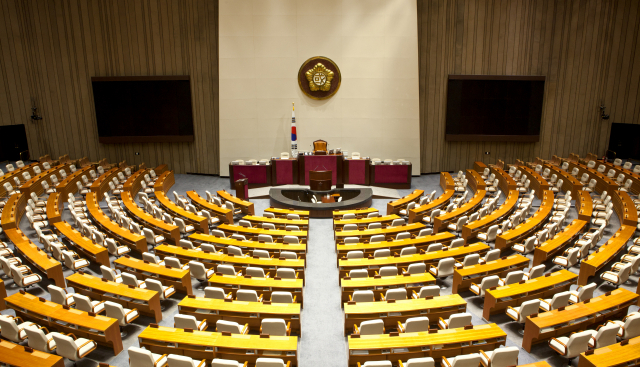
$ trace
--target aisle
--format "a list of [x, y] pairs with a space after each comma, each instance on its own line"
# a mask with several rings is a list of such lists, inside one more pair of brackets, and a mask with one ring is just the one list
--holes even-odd
[[302, 337], [298, 345], [299, 367], [313, 367], [318, 366], [347, 367], [347, 349], [346, 340], [343, 335], [343, 314], [340, 303], [341, 294], [339, 286], [333, 235], [332, 219], [310, 219], [310, 233], [307, 253], [306, 284], [304, 290], [305, 305], [301, 315], [302, 327]]

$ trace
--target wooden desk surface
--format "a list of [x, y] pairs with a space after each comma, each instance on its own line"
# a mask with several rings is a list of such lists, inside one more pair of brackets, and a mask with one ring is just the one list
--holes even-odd
[[376, 208], [371, 207], [369, 208], [359, 209], [341, 210], [337, 210], [333, 211], [333, 215], [334, 221], [338, 219], [340, 219], [346, 214], [355, 214], [357, 218], [358, 217], [361, 216], [365, 216], [371, 213], [378, 212], [380, 211]]
[[29, 366], [48, 367], [64, 367], [64, 358], [56, 355], [34, 350], [30, 353], [25, 351], [24, 346], [16, 344], [4, 339], [0, 341], [0, 363], [7, 364], [7, 365], [25, 367]]
[[195, 229], [203, 233], [209, 233], [209, 223], [207, 217], [200, 216], [182, 208], [169, 199], [164, 192], [160, 191], [155, 191], [154, 193], [156, 198], [158, 202], [168, 210], [182, 219], [194, 225]]
[[397, 285], [421, 283], [428, 283], [435, 284], [435, 278], [429, 273], [424, 273], [420, 274], [413, 274], [406, 276], [402, 275], [394, 276], [388, 276], [376, 278], [374, 277], [346, 279], [340, 279], [342, 289], [343, 288], [356, 288], [379, 287]]
[[433, 235], [415, 238], [411, 238], [400, 240], [384, 241], [376, 243], [367, 243], [361, 242], [354, 244], [337, 244], [337, 250], [338, 254], [345, 254], [349, 251], [356, 250], [360, 250], [364, 251], [368, 250], [373, 251], [377, 249], [392, 248], [399, 248], [409, 246], [418, 246], [423, 245], [428, 246], [428, 244], [437, 243], [448, 243], [457, 237], [453, 234], [448, 232], [441, 232]]
[[579, 190], [575, 200], [576, 210], [578, 210], [578, 219], [583, 220], [589, 222], [593, 214], [593, 201], [591, 197], [589, 192], [581, 190]]
[[90, 329], [105, 331], [114, 324], [118, 325], [118, 320], [104, 316], [97, 315], [92, 317], [86, 312], [80, 310], [74, 309], [65, 310], [62, 305], [50, 301], [40, 302], [39, 297], [26, 293], [23, 295], [19, 293], [15, 293], [5, 299], [8, 305], [15, 309], [15, 308], [27, 310], [28, 312], [40, 315], [56, 320], [63, 321], [67, 323]]
[[141, 183], [144, 179], [144, 175], [149, 173], [151, 169], [139, 169], [131, 174], [127, 179], [123, 185], [123, 191], [136, 195], [142, 187]]
[[440, 175], [440, 185], [443, 190], [445, 190], [454, 189], [455, 185], [455, 182], [452, 176], [449, 172], [441, 172]]
[[86, 197], [86, 201], [89, 213], [97, 223], [102, 228], [113, 236], [124, 241], [123, 245], [128, 245], [131, 249], [142, 253], [148, 251], [148, 246], [145, 237], [134, 233], [121, 227], [107, 216], [102, 210], [96, 200], [96, 193], [90, 192]]
[[636, 230], [635, 226], [630, 226], [622, 225], [614, 235], [603, 245], [599, 247], [597, 251], [589, 255], [586, 260], [581, 262], [578, 284], [583, 285], [587, 284], [589, 276], [595, 275], [595, 272], [606, 264], [615, 259], [616, 254], [626, 249], [626, 244], [633, 236]]
[[229, 232], [234, 233], [240, 233], [238, 234], [246, 233], [251, 234], [257, 236], [261, 234], [270, 235], [276, 237], [293, 236], [306, 238], [308, 235], [308, 231], [297, 231], [277, 230], [273, 230], [253, 227], [251, 228], [227, 224], [219, 224], [218, 229]]
[[58, 233], [65, 237], [82, 253], [89, 256], [88, 257], [93, 261], [105, 266], [110, 267], [110, 263], [108, 250], [104, 247], [92, 242], [89, 238], [85, 237], [67, 222], [63, 222], [61, 221], [53, 224]]
[[393, 201], [388, 202], [387, 207], [387, 215], [395, 214], [399, 212], [399, 210], [407, 206], [411, 202], [418, 201], [423, 194], [424, 194], [424, 190], [414, 190], [412, 193], [401, 198]]
[[552, 273], [548, 276], [543, 276], [528, 280], [522, 284], [516, 283], [499, 287], [493, 290], [487, 290], [486, 292], [496, 299], [512, 297], [536, 291], [540, 289], [552, 286], [559, 283], [571, 281], [577, 278], [577, 274], [574, 273], [565, 269], [563, 269]]
[[5, 234], [14, 245], [16, 250], [22, 254], [27, 260], [41, 271], [46, 274], [47, 277], [55, 282], [56, 286], [65, 287], [64, 277], [61, 263], [52, 257], [48, 255], [42, 250], [30, 241], [22, 231], [14, 228], [15, 229], [4, 230]]
[[469, 185], [472, 189], [473, 191], [484, 190], [485, 190], [487, 185], [482, 177], [481, 173], [477, 172], [476, 170], [470, 169], [466, 169], [466, 175], [469, 181]]
[[383, 313], [406, 312], [420, 310], [424, 310], [451, 307], [456, 308], [462, 306], [466, 307], [467, 303], [459, 294], [453, 294], [435, 297], [431, 299], [420, 298], [416, 299], [397, 300], [391, 303], [385, 301], [369, 302], [361, 302], [353, 304], [343, 303], [345, 315], [351, 315], [370, 314]]
[[61, 221], [62, 216], [59, 208], [62, 197], [59, 192], [55, 192], [48, 195], [47, 199], [46, 212], [47, 218], [50, 224], [52, 224]]
[[178, 307], [188, 307], [197, 309], [214, 310], [238, 313], [284, 315], [300, 315], [302, 306], [298, 303], [272, 303], [266, 304], [262, 302], [248, 302], [233, 300], [231, 303], [224, 300], [200, 297], [192, 298], [186, 297], [179, 303]]
[[226, 208], [223, 208], [215, 204], [209, 202], [204, 198], [200, 196], [197, 192], [192, 190], [186, 192], [187, 196], [191, 201], [197, 208], [204, 209], [210, 211], [213, 215], [218, 217], [222, 222], [231, 224], [234, 222], [233, 218], [233, 214], [231, 210]]
[[593, 354], [589, 355], [582, 353], [580, 353], [578, 367], [597, 367], [620, 366], [626, 366], [630, 361], [635, 366], [640, 358], [640, 337], [636, 337], [631, 339], [630, 339], [627, 345], [623, 346], [619, 342], [605, 347], [595, 349]]
[[[58, 165], [47, 170], [41, 171], [41, 173], [32, 177], [32, 178], [24, 183], [20, 188], [21, 193], [29, 194], [34, 191], [39, 197], [44, 191], [41, 184], [42, 182], [58, 172], [58, 171], [63, 170], [68, 174], [70, 173], [68, 164], [61, 164], [63, 165]], [[13, 187], [13, 181], [12, 184]]]
[[576, 282], [578, 276], [574, 273], [563, 269], [542, 277], [535, 278], [522, 283], [516, 283], [504, 286], [491, 290], [486, 290], [485, 294], [483, 310], [483, 318], [488, 321], [492, 314], [504, 313], [508, 306], [514, 307], [519, 305], [528, 300], [539, 298], [550, 298], [553, 294], [571, 289], [570, 285]]
[[334, 228], [337, 226], [343, 226], [347, 224], [367, 225], [371, 223], [376, 223], [381, 222], [379, 223], [391, 222], [396, 219], [400, 219], [400, 216], [395, 214], [391, 214], [393, 215], [389, 215], [369, 218], [365, 217], [357, 219], [351, 219], [347, 220], [339, 219], [334, 219]]
[[540, 329], [550, 327], [568, 322], [574, 320], [589, 316], [616, 306], [624, 304], [636, 299], [640, 296], [623, 288], [612, 290], [610, 296], [603, 295], [592, 298], [588, 304], [582, 302], [567, 306], [563, 311], [557, 309], [546, 312], [540, 313], [535, 318], [527, 317], [527, 320], [529, 320]]
[[612, 196], [613, 207], [617, 214], [619, 219], [621, 219], [622, 224], [632, 226], [637, 226], [638, 222], [638, 212], [635, 204], [628, 192], [620, 191], [615, 191]]
[[429, 203], [425, 205], [420, 206], [413, 209], [409, 210], [409, 218], [408, 223], [413, 223], [420, 222], [424, 216], [429, 214], [432, 210], [446, 206], [449, 202], [455, 192], [453, 188], [449, 189], [446, 189], [443, 194]]
[[139, 334], [138, 339], [141, 340], [146, 339], [171, 343], [222, 348], [265, 350], [284, 351], [297, 351], [297, 344], [298, 338], [294, 336], [270, 336], [270, 338], [262, 338], [258, 335], [231, 334], [231, 336], [224, 336], [220, 333], [214, 332], [200, 331], [186, 332], [182, 329], [159, 326], [158, 328], [154, 328], [148, 327]]
[[[271, 207], [266, 209], [263, 211], [272, 213], [277, 217], [286, 217], [287, 214], [295, 214], [299, 215], [301, 219], [304, 218], [308, 219], [309, 217], [309, 211], [297, 210], [292, 209], [274, 208]], [[251, 214], [254, 215], [256, 214]]]
[[479, 207], [486, 194], [486, 190], [479, 190], [466, 202], [462, 205], [456, 209], [450, 212], [442, 214], [435, 218], [433, 227], [435, 232], [439, 232], [446, 229], [446, 224], [457, 221], [461, 217], [470, 214], [475, 208]]
[[420, 230], [426, 228], [426, 225], [419, 223], [413, 223], [402, 226], [382, 228], [380, 229], [369, 229], [349, 231], [336, 231], [335, 234], [336, 239], [342, 242], [345, 237], [359, 237], [357, 238], [368, 237], [366, 238], [376, 235], [381, 235], [394, 234], [402, 232], [415, 232]]
[[221, 275], [213, 275], [207, 280], [211, 283], [235, 285], [249, 287], [263, 287], [268, 288], [291, 289], [303, 289], [303, 279], [276, 279], [272, 277], [268, 278], [258, 278], [254, 277], [250, 278], [246, 278], [242, 276]]
[[[217, 195], [223, 199], [231, 202], [236, 206], [237, 206], [241, 209], [243, 213], [250, 215], [255, 215], [255, 210], [254, 205], [251, 201], [242, 200], [226, 191], [227, 190], [221, 190], [217, 191]], [[306, 211], [307, 215], [308, 218], [308, 211]]]
[[290, 259], [268, 258], [254, 258], [250, 256], [242, 257], [236, 256], [232, 256], [222, 253], [206, 253], [202, 251], [187, 249], [181, 247], [163, 244], [156, 247], [156, 252], [175, 255], [175, 256], [195, 259], [212, 261], [231, 264], [240, 264], [249, 266], [270, 267], [274, 267], [278, 268], [282, 267], [289, 268], [300, 271], [305, 268], [305, 259], [300, 259], [294, 260]]
[[399, 336], [391, 337], [390, 334], [372, 335], [363, 335], [358, 338], [348, 337], [349, 350], [365, 350], [382, 349], [405, 348], [470, 342], [479, 340], [495, 338], [502, 338], [506, 339], [506, 334], [497, 324], [485, 324], [483, 325], [476, 325], [471, 329], [460, 328], [439, 330], [437, 333], [419, 332], [415, 333], [400, 333]]
[[576, 166], [579, 170], [579, 174], [578, 177], [581, 177], [583, 173], [588, 173], [589, 179], [596, 179], [596, 191], [601, 192], [605, 190], [611, 193], [616, 190], [618, 186], [616, 182], [605, 175], [599, 172], [595, 169], [589, 169], [586, 165], [579, 163], [569, 162], [569, 167], [568, 172], [571, 172]]
[[19, 222], [24, 214], [26, 205], [28, 199], [26, 195], [20, 194], [15, 194], [10, 196], [6, 202], [1, 215], [0, 222], [2, 227], [6, 232], [6, 230], [19, 227]]
[[522, 255], [518, 254], [513, 255], [509, 256], [505, 259], [500, 259], [488, 262], [484, 264], [480, 264], [468, 266], [454, 270], [454, 273], [457, 272], [463, 277], [469, 277], [474, 275], [486, 273], [501, 269], [526, 263], [528, 264], [529, 260], [528, 258]]
[[309, 219], [291, 220], [284, 218], [271, 218], [259, 216], [248, 215], [241, 218], [250, 222], [267, 223], [271, 223], [276, 224], [287, 225], [308, 226], [309, 224]]
[[545, 222], [547, 218], [551, 215], [553, 207], [553, 202], [554, 196], [552, 190], [546, 190], [544, 194], [542, 201], [539, 208], [527, 221], [504, 233], [496, 237], [495, 248], [501, 249], [505, 249], [515, 241], [526, 236], [531, 232], [535, 230]]
[[551, 257], [553, 255], [561, 252], [566, 247], [571, 244], [571, 241], [575, 239], [588, 228], [589, 223], [583, 220], [576, 219], [574, 220], [553, 238], [546, 241], [534, 249], [534, 257], [532, 266], [536, 266], [541, 264]]
[[435, 251], [396, 257], [396, 256], [372, 258], [354, 258], [350, 259], [342, 258], [338, 260], [338, 265], [340, 270], [353, 268], [380, 267], [388, 265], [396, 265], [418, 263], [435, 263], [441, 259], [450, 257], [461, 258], [469, 254], [482, 253], [489, 251], [490, 247], [483, 243], [476, 243], [449, 249], [445, 251]]
[[131, 215], [150, 229], [157, 229], [153, 232], [157, 233], [160, 232], [166, 239], [174, 243], [178, 243], [180, 239], [180, 232], [178, 226], [170, 224], [158, 219], [144, 211], [134, 201], [130, 192], [122, 192], [121, 197], [123, 203], [126, 209]]
[[191, 276], [188, 269], [181, 270], [183, 269], [168, 268], [164, 266], [159, 265], [150, 263], [144, 263], [144, 261], [130, 257], [121, 257], [113, 263], [126, 267], [134, 268], [142, 271], [155, 274], [164, 277], [177, 279], [181, 279], [187, 275]]
[[583, 186], [579, 179], [577, 179], [569, 173], [553, 165], [549, 164], [545, 164], [542, 169], [547, 168], [550, 170], [550, 176], [556, 173], [558, 181], [560, 179], [564, 180], [561, 189], [565, 192], [570, 190], [574, 193], [578, 191], [582, 190]]
[[108, 183], [112, 181], [113, 178], [118, 175], [116, 174], [124, 170], [116, 166], [106, 171], [95, 180], [92, 184], [90, 188], [91, 192], [93, 192], [97, 195], [98, 201], [103, 199], [104, 192], [108, 191], [109, 187]]
[[525, 174], [530, 180], [530, 187], [536, 191], [536, 196], [540, 199], [542, 199], [543, 191], [549, 190], [549, 185], [547, 181], [543, 178], [541, 174], [535, 172], [535, 170], [530, 168], [526, 166], [519, 166], [518, 168], [522, 170], [523, 174]]
[[264, 249], [270, 251], [291, 251], [301, 253], [306, 253], [307, 245], [306, 243], [292, 244], [285, 244], [281, 242], [268, 243], [264, 243], [256, 241], [247, 240], [247, 241], [238, 240], [228, 237], [223, 238], [199, 233], [196, 233], [189, 236], [190, 240], [205, 243], [210, 243], [220, 245], [225, 247], [230, 246], [234, 246], [242, 248], [247, 248]]
[[118, 283], [110, 281], [103, 281], [103, 279], [86, 273], [83, 274], [75, 273], [65, 278], [70, 282], [89, 288], [99, 290], [105, 293], [110, 293], [123, 296], [145, 302], [150, 302], [154, 296], [155, 296], [159, 293], [150, 289], [136, 288], [131, 288], [123, 283]]
[[486, 229], [508, 215], [515, 210], [519, 195], [518, 190], [512, 190], [507, 193], [507, 197], [501, 206], [492, 212], [480, 219], [469, 223], [463, 226], [462, 235], [461, 237], [465, 239], [465, 243], [467, 243], [471, 240], [476, 237], [479, 232]]

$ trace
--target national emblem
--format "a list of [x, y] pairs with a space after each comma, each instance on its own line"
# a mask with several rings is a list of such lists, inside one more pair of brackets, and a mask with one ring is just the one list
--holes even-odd
[[321, 63], [317, 63], [313, 68], [308, 70], [305, 74], [306, 78], [309, 83], [309, 87], [311, 91], [329, 91], [331, 88], [331, 82], [334, 77], [334, 72], [328, 69]]

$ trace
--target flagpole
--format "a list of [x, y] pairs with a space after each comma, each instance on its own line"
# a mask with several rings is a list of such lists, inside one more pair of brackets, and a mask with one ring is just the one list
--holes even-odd
[[292, 102], [292, 111], [291, 132], [291, 155], [294, 159], [298, 157], [297, 140], [296, 122], [295, 115], [295, 109], [294, 102]]

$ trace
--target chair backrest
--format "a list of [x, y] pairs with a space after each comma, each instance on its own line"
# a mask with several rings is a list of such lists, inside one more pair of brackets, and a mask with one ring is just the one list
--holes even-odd
[[197, 365], [198, 364], [193, 362], [195, 362], [191, 357], [173, 354], [169, 354], [167, 358], [168, 366], [171, 367], [193, 367]]
[[354, 291], [352, 298], [352, 301], [359, 302], [374, 302], [375, 300], [373, 291], [369, 290], [360, 290], [358, 291]]
[[433, 233], [433, 229], [429, 228], [430, 229], [421, 229], [417, 237], [422, 237], [431, 235]]
[[436, 243], [429, 245], [426, 252], [433, 252], [440, 251], [443, 249], [443, 245], [440, 243]]
[[227, 246], [227, 253], [236, 256], [243, 256], [242, 252], [240, 248], [236, 246]]
[[522, 271], [515, 271], [508, 273], [505, 279], [505, 285], [507, 285], [517, 283], [522, 280], [524, 276], [524, 272]]
[[107, 317], [116, 319], [119, 321], [120, 325], [126, 325], [125, 314], [124, 310], [122, 305], [110, 301], [106, 301], [104, 304], [106, 312]]
[[558, 308], [567, 306], [570, 296], [570, 292], [566, 291], [567, 292], [562, 292], [554, 294], [550, 304], [550, 310], [553, 310]]
[[497, 367], [504, 366], [517, 366], [518, 362], [519, 347], [502, 347], [494, 350], [491, 359], [491, 366]]
[[219, 332], [229, 332], [233, 334], [241, 334], [243, 330], [243, 326], [236, 322], [229, 321], [225, 320], [217, 320], [216, 325], [216, 331]]
[[198, 323], [195, 317], [190, 315], [186, 315], [176, 314], [178, 315], [174, 315], [174, 326], [175, 328], [186, 329], [188, 328], [196, 330], [198, 329]]
[[19, 336], [19, 330], [17, 325], [15, 319], [11, 319], [6, 317], [0, 317], [0, 330], [2, 330], [2, 337], [18, 343], [22, 341]]
[[471, 325], [472, 319], [472, 315], [469, 313], [457, 313], [459, 314], [454, 314], [450, 316], [447, 322], [448, 326], [449, 329], [460, 328], [469, 325]]
[[223, 299], [225, 298], [225, 294], [223, 289], [218, 287], [205, 287], [204, 291], [205, 295], [205, 298], [216, 299]]
[[394, 219], [391, 224], [391, 227], [396, 227], [403, 226], [407, 223], [403, 220], [405, 219]]
[[342, 220], [354, 220], [356, 219], [356, 215], [353, 213], [348, 213], [343, 215]]
[[440, 292], [440, 288], [435, 285], [431, 285], [433, 286], [427, 286], [421, 287], [420, 291], [418, 293], [418, 297], [420, 298], [424, 298], [428, 296], [439, 296]]
[[162, 284], [158, 281], [154, 279], [147, 278], [146, 280], [145, 278], [145, 282], [147, 289], [153, 290], [159, 292], [160, 296], [161, 296], [160, 299], [163, 299], [164, 292]]
[[110, 281], [114, 281], [115, 283], [116, 278], [116, 274], [114, 270], [110, 268], [103, 265], [101, 265], [100, 268], [102, 275], [103, 278], [108, 280]]
[[404, 367], [435, 367], [435, 362], [433, 358], [429, 357], [425, 357], [421, 358], [415, 358], [409, 359], [405, 364], [404, 362]]
[[396, 289], [388, 289], [385, 294], [385, 299], [390, 300], [402, 300], [407, 299], [407, 290], [404, 288], [398, 288]]
[[285, 363], [282, 359], [274, 358], [258, 358], [256, 361], [256, 367], [285, 367]]
[[236, 292], [236, 297], [238, 301], [255, 302], [259, 302], [259, 298], [257, 292], [254, 290], [252, 290], [241, 289]]
[[278, 268], [276, 271], [276, 277], [279, 277], [285, 279], [294, 279], [296, 278], [296, 274], [294, 270], [295, 269], [287, 268]]
[[597, 285], [596, 283], [590, 283], [580, 288], [580, 290], [578, 293], [578, 298], [579, 302], [582, 302], [593, 297], [594, 290], [596, 289]]
[[294, 260], [298, 259], [298, 255], [296, 253], [289, 251], [281, 251], [280, 253], [280, 257], [287, 259]]
[[140, 286], [138, 284], [137, 278], [135, 275], [125, 272], [124, 271], [121, 275], [121, 276], [123, 280], [123, 284], [132, 286], [136, 287]]
[[532, 267], [529, 271], [528, 279], [533, 279], [539, 277], [543, 275], [545, 269], [545, 265], [543, 264], [540, 265]]
[[426, 264], [422, 263], [416, 263], [414, 264], [410, 264], [408, 268], [407, 267], [407, 272], [410, 274], [421, 274], [425, 273], [427, 269]]
[[207, 271], [203, 263], [196, 261], [191, 260], [189, 263], [189, 268], [190, 272], [195, 278], [199, 280], [203, 280], [203, 281], [208, 279], [207, 275]]
[[640, 314], [636, 314], [629, 315], [626, 319], [623, 328], [623, 332], [622, 339], [628, 339], [633, 338], [640, 335]]
[[40, 351], [49, 352], [49, 347], [48, 349], [49, 344], [45, 335], [43, 331], [35, 326], [31, 325], [24, 328], [26, 334], [28, 339], [28, 343], [29, 347]]
[[256, 267], [254, 267], [248, 266], [245, 271], [246, 275], [254, 277], [263, 278], [265, 277], [265, 274], [264, 269]]
[[224, 275], [229, 275], [233, 276], [237, 274], [236, 273], [235, 269], [232, 265], [226, 264], [218, 264], [216, 268], [216, 272], [218, 272]]
[[48, 289], [50, 293], [51, 297], [51, 301], [57, 303], [61, 305], [69, 305], [67, 301], [67, 292], [62, 288], [58, 287], [54, 285], [48, 285]]
[[237, 362], [238, 361], [233, 360], [221, 359], [217, 358], [212, 360], [211, 367], [239, 367], [243, 365]]
[[271, 302], [274, 303], [293, 303], [293, 296], [291, 292], [274, 291], [271, 295]]
[[69, 336], [59, 333], [54, 333], [52, 336], [56, 344], [57, 354], [63, 357], [73, 360], [78, 360], [78, 348], [73, 338]]
[[483, 278], [480, 286], [481, 292], [480, 296], [483, 296], [485, 292], [483, 292], [487, 289], [498, 286], [499, 282], [499, 277], [496, 275], [491, 275], [493, 276], [488, 276]]
[[438, 263], [438, 276], [447, 276], [453, 274], [454, 267], [455, 263], [455, 259], [453, 258], [444, 258], [446, 259], [441, 259]]
[[584, 352], [588, 351], [588, 344], [591, 337], [590, 331], [583, 331], [572, 334], [569, 338], [566, 345], [566, 349], [565, 358], [573, 358]]
[[264, 318], [261, 323], [262, 334], [281, 336], [287, 336], [287, 327], [286, 323], [284, 319], [268, 318]]
[[383, 320], [377, 319], [379, 320], [373, 320], [365, 321], [361, 322], [360, 327], [360, 335], [376, 335], [384, 333], [384, 324]]
[[172, 257], [167, 256], [167, 257], [164, 258], [165, 265], [176, 269], [181, 269], [182, 265], [178, 258]]
[[352, 269], [354, 270], [350, 270], [349, 275], [350, 278], [366, 278], [368, 277], [368, 273], [366, 269]]
[[449, 248], [453, 248], [460, 247], [464, 246], [464, 239], [459, 238], [454, 240], [450, 243]]
[[387, 257], [391, 256], [390, 255], [390, 250], [388, 249], [380, 249], [374, 251], [374, 258]]
[[271, 235], [259, 234], [258, 237], [258, 241], [262, 241], [266, 243], [273, 243], [273, 238]]
[[614, 323], [607, 323], [600, 327], [595, 336], [595, 348], [600, 348], [608, 346], [617, 343], [617, 334], [619, 330], [619, 326]]
[[375, 235], [370, 237], [370, 243], [375, 243], [384, 242], [385, 240], [385, 236], [383, 235]]
[[420, 317], [415, 317], [407, 319], [405, 325], [405, 332], [409, 333], [412, 332], [425, 332], [429, 331], [429, 318], [422, 316]]
[[364, 258], [364, 252], [362, 251], [349, 251], [347, 254], [347, 259], [353, 259]]

